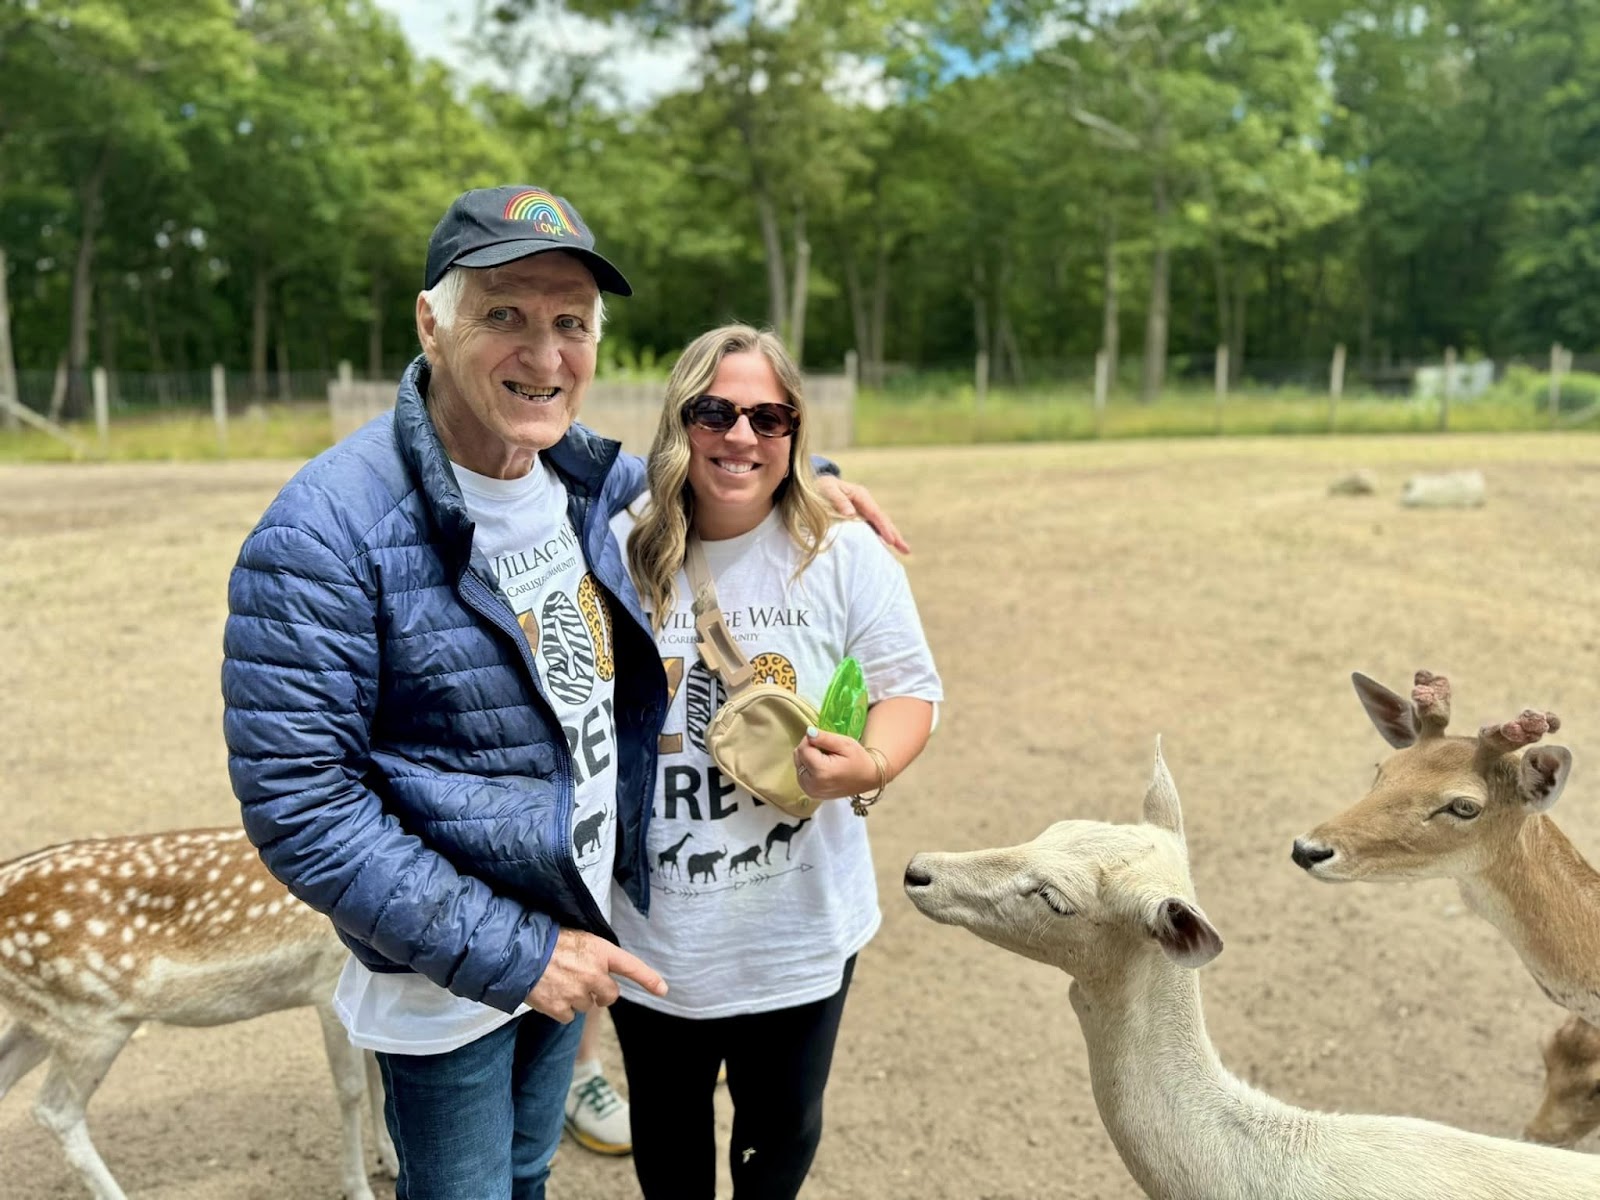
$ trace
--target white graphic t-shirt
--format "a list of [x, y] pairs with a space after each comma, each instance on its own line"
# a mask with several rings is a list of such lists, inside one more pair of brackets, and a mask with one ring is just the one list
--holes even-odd
[[[670, 704], [659, 746], [658, 776], [648, 840], [651, 905], [648, 919], [619, 898], [613, 923], [622, 945], [659, 971], [671, 989], [661, 998], [619, 979], [626, 998], [671, 1015], [708, 1018], [775, 1010], [827, 998], [840, 988], [844, 963], [872, 938], [881, 920], [865, 821], [853, 814], [848, 800], [830, 800], [803, 822], [760, 802], [719, 773], [705, 748], [706, 726], [725, 696], [698, 656], [687, 576], [679, 571], [676, 607], [656, 638], [668, 675]], [[732, 539], [704, 543], [725, 620], [760, 678], [789, 687], [819, 706], [834, 671], [845, 656], [854, 656], [863, 668], [871, 700], [908, 696], [938, 702], [943, 693], [903, 569], [867, 526], [855, 522], [836, 525], [829, 545], [795, 581], [800, 552], [774, 512], [753, 531]], [[626, 539], [633, 519], [623, 512], [612, 523], [619, 539]]]
[[[566, 489], [553, 471], [538, 460], [527, 474], [511, 481], [486, 477], [452, 464], [474, 529], [474, 554], [487, 562], [532, 647], [542, 689], [560, 721], [571, 756], [575, 787], [571, 831], [574, 859], [603, 916], [610, 918], [612, 870], [615, 856], [617, 755], [613, 701], [615, 664], [611, 614], [583, 556], [577, 533], [568, 517]], [[371, 972], [352, 957], [346, 964], [336, 989], [335, 1006], [354, 1044], [365, 1048], [412, 1055], [444, 1053], [475, 1040], [516, 1016], [455, 995], [420, 975]]]

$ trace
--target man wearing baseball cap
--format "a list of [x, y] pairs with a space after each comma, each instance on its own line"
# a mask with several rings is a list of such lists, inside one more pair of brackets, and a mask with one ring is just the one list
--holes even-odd
[[[613, 882], [642, 911], [649, 907], [645, 834], [668, 683], [609, 519], [643, 490], [643, 461], [574, 422], [594, 374], [606, 293], [632, 292], [569, 201], [535, 186], [469, 190], [453, 202], [432, 235], [415, 319], [423, 353], [403, 374], [395, 407], [308, 464], [286, 484], [244, 544], [230, 581], [223, 684], [230, 773], [247, 832], [269, 868], [301, 900], [329, 917], [350, 952], [334, 1001], [353, 1043], [377, 1051], [386, 1089], [386, 1121], [399, 1153], [399, 1200], [534, 1200], [544, 1195], [584, 1012], [617, 999], [619, 975], [661, 995], [667, 986], [650, 967], [617, 946], [609, 921]], [[850, 489], [850, 501], [896, 540], [861, 489]]]

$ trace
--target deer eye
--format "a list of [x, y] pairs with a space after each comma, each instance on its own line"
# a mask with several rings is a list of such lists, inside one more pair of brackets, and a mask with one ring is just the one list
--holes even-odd
[[1054, 912], [1061, 916], [1069, 916], [1074, 915], [1074, 910], [1061, 893], [1048, 883], [1039, 885], [1035, 892]]
[[1482, 805], [1470, 798], [1465, 796], [1453, 798], [1445, 807], [1445, 811], [1462, 820], [1473, 820], [1482, 813]]

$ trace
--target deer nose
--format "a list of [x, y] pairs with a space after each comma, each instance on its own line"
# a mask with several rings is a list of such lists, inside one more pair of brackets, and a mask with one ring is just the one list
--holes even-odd
[[1336, 851], [1330, 848], [1313, 845], [1300, 839], [1296, 839], [1293, 845], [1292, 860], [1303, 869], [1309, 870], [1314, 866], [1335, 856]]
[[904, 886], [909, 889], [929, 886], [932, 882], [932, 874], [924, 867], [919, 865], [917, 860], [913, 859], [906, 869], [904, 876]]

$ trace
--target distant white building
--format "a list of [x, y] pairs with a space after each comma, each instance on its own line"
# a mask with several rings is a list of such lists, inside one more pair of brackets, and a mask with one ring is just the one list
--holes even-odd
[[[1484, 394], [1494, 383], [1494, 362], [1486, 359], [1469, 362], [1457, 362], [1452, 369], [1453, 376], [1450, 394], [1456, 398], [1469, 398]], [[1444, 394], [1446, 368], [1442, 365], [1416, 368], [1413, 379], [1412, 397], [1422, 399], [1434, 398]]]

